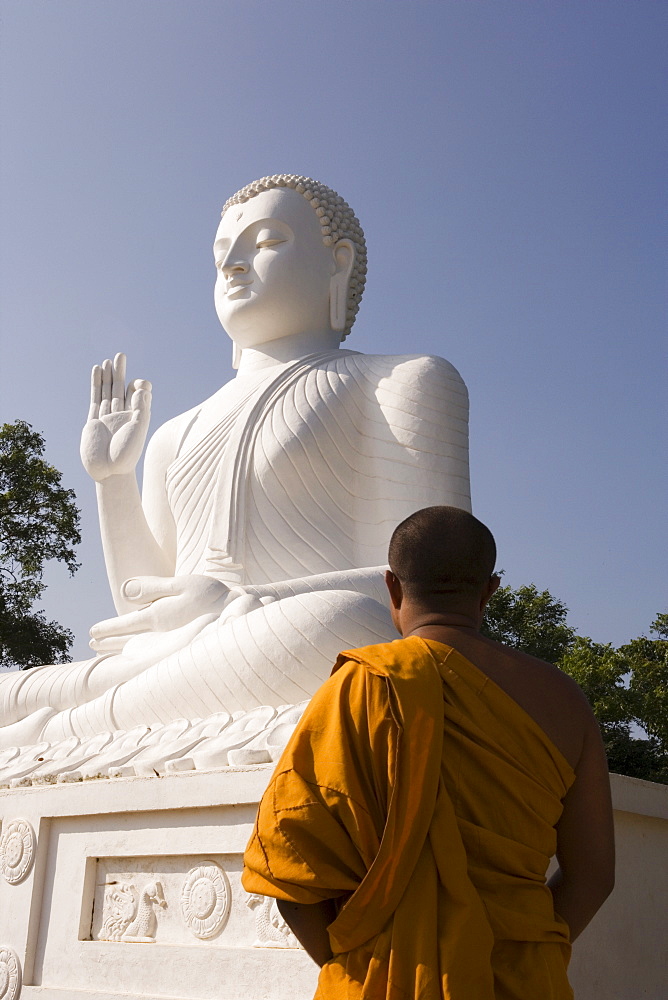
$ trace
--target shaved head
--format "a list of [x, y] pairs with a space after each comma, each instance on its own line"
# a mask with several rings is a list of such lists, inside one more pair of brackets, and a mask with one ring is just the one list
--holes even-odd
[[389, 563], [391, 571], [399, 580], [406, 595], [412, 598], [430, 603], [448, 603], [448, 598], [471, 597], [480, 592], [493, 574], [496, 558], [496, 546], [492, 534], [484, 524], [467, 511], [449, 506], [433, 506], [419, 510], [404, 520], [394, 531], [389, 548]]

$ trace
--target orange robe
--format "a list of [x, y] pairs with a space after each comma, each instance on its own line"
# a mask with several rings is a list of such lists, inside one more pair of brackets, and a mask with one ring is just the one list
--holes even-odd
[[305, 904], [340, 896], [342, 907], [328, 930], [334, 958], [321, 969], [316, 999], [330, 1000], [572, 1000], [566, 972], [570, 951], [567, 924], [555, 914], [544, 874], [556, 846], [555, 826], [562, 812], [562, 801], [575, 776], [570, 766], [534, 720], [480, 670], [449, 646], [416, 637], [342, 653], [329, 680], [316, 693], [278, 764], [259, 809], [255, 830], [247, 848], [242, 882], [247, 891]]

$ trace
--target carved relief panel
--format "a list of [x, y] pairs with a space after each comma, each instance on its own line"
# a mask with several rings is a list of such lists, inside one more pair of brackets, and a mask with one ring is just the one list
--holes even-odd
[[247, 896], [247, 904], [255, 914], [256, 939], [253, 946], [257, 948], [301, 948], [300, 944], [281, 915], [275, 899], [254, 893]]
[[20, 997], [22, 985], [22, 971], [18, 956], [14, 950], [8, 947], [0, 946], [0, 1000], [16, 1000]]
[[215, 937], [223, 928], [228, 917], [230, 906], [230, 891], [229, 882], [223, 870], [213, 863], [206, 863], [190, 870], [185, 878], [181, 894], [181, 908], [184, 922], [195, 937], [205, 940]]
[[221, 934], [228, 921], [232, 899], [230, 881], [223, 865], [232, 861], [224, 856], [218, 861], [190, 856], [164, 857], [88, 859], [94, 867], [94, 886], [92, 894], [90, 920], [82, 919], [82, 927], [91, 929], [83, 939], [124, 943], [194, 944], [213, 941]]
[[4, 824], [0, 838], [0, 872], [6, 881], [12, 884], [18, 884], [28, 875], [34, 860], [36, 840], [34, 832], [30, 824], [26, 820], [18, 819]]

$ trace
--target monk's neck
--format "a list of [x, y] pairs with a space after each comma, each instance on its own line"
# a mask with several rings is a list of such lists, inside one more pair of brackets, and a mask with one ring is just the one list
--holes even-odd
[[403, 637], [417, 636], [438, 641], [446, 641], [444, 637], [448, 632], [459, 631], [474, 634], [478, 632], [480, 623], [479, 617], [476, 613], [444, 612], [425, 612], [410, 615], [402, 623], [402, 633]]
[[280, 338], [257, 346], [244, 348], [241, 352], [241, 356], [238, 368], [238, 375], [243, 375], [273, 367], [278, 367], [315, 353], [337, 350], [340, 346], [340, 333], [331, 330], [315, 333], [301, 333]]

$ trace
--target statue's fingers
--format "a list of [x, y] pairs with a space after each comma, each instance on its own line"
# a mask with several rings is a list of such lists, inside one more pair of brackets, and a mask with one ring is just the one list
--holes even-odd
[[112, 385], [112, 361], [106, 358], [101, 367], [102, 374], [101, 381], [101, 390], [100, 417], [108, 415], [111, 411]]
[[90, 420], [99, 418], [99, 413], [101, 398], [102, 369], [99, 365], [95, 365], [91, 372], [91, 381], [90, 402], [88, 418]]
[[149, 381], [141, 379], [135, 379], [132, 384], [133, 388], [132, 397], [130, 404], [132, 409], [141, 409], [150, 404], [152, 393], [152, 385]]
[[231, 602], [225, 609], [220, 618], [221, 624], [225, 624], [234, 619], [246, 616], [253, 611], [263, 607], [262, 601], [254, 595], [248, 594], [244, 594]]
[[134, 637], [130, 635], [117, 636], [100, 639], [91, 638], [89, 642], [90, 648], [99, 653], [110, 652], [119, 652], [130, 638]]
[[139, 576], [127, 579], [121, 586], [121, 594], [124, 598], [132, 603], [144, 606], [162, 598], [173, 596], [179, 593], [180, 589], [175, 578], [169, 577], [147, 576]]
[[90, 628], [90, 637], [97, 642], [106, 638], [135, 634], [152, 630], [152, 622], [146, 610], [141, 610], [100, 622]]
[[117, 353], [113, 361], [112, 368], [111, 410], [111, 412], [117, 412], [125, 408], [125, 402], [126, 356], [122, 353]]
[[133, 419], [139, 422], [143, 422], [147, 424], [150, 418], [151, 403], [152, 399], [151, 383], [144, 380], [137, 380], [137, 388], [133, 393], [130, 405], [133, 412]]

